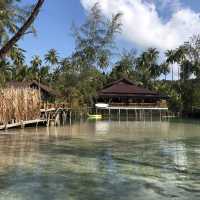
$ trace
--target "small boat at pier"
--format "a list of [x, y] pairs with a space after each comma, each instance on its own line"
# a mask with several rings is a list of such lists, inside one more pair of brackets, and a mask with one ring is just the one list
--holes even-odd
[[88, 119], [102, 119], [102, 115], [99, 115], [95, 114], [97, 115], [93, 114], [88, 114]]

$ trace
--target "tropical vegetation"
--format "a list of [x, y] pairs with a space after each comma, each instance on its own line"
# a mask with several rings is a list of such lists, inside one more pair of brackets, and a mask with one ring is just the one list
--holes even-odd
[[[194, 108], [200, 108], [200, 36], [195, 36], [176, 49], [166, 51], [162, 56], [158, 49], [154, 48], [149, 48], [142, 52], [137, 52], [134, 50], [123, 50], [121, 53], [116, 46], [116, 38], [121, 32], [122, 25], [121, 22], [121, 13], [118, 13], [109, 20], [105, 20], [97, 3], [91, 9], [86, 21], [79, 27], [73, 25], [72, 29], [72, 33], [75, 43], [75, 47], [71, 55], [67, 57], [60, 57], [56, 49], [52, 48], [44, 55], [35, 55], [29, 63], [26, 62], [25, 51], [18, 46], [16, 42], [9, 45], [9, 49], [0, 60], [0, 83], [3, 87], [8, 81], [13, 80], [21, 81], [28, 80], [37, 80], [49, 85], [62, 93], [63, 100], [76, 104], [80, 106], [84, 104], [92, 105], [97, 92], [107, 83], [123, 77], [127, 77], [139, 85], [153, 89], [170, 97], [169, 103], [169, 107], [174, 111], [190, 114]], [[27, 16], [32, 16], [34, 9], [27, 9], [19, 7], [15, 0], [0, 0], [0, 6], [3, 10], [0, 9], [0, 47], [2, 48], [11, 40], [10, 35], [18, 33], [21, 26], [26, 22]], [[29, 29], [34, 32], [34, 27], [30, 28], [32, 23], [29, 23]], [[38, 1], [40, 8], [44, 1]]]

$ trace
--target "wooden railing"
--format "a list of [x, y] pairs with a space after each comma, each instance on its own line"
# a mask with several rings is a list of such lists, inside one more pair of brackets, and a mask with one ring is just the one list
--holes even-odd
[[[150, 107], [155, 108], [153, 107], [162, 108], [166, 108], [168, 107], [166, 102], [158, 102], [156, 103], [110, 103], [109, 106], [116, 107]], [[70, 109], [71, 107], [69, 103], [47, 103], [41, 102], [41, 109], [45, 109], [45, 110], [54, 108], [56, 109], [61, 108], [66, 109]]]
[[41, 105], [41, 109], [46, 109], [44, 110], [55, 108], [56, 109], [61, 108], [65, 109], [69, 109], [70, 107], [69, 103], [51, 103], [41, 102], [40, 105]]
[[158, 103], [111, 103], [110, 106], [117, 107], [156, 107], [165, 108], [169, 107], [167, 105], [167, 103], [163, 103], [162, 102]]

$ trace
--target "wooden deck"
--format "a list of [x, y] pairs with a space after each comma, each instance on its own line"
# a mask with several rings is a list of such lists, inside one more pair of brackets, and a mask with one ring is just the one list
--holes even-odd
[[40, 123], [45, 123], [48, 121], [44, 119], [34, 119], [36, 120], [31, 120], [23, 121], [16, 123], [9, 124], [5, 125], [1, 125], [0, 128], [0, 130], [4, 130], [13, 128], [24, 127], [32, 125], [36, 125]]
[[166, 107], [136, 107], [126, 106], [128, 107], [124, 106], [108, 106], [110, 107], [101, 108], [97, 108], [99, 109], [114, 110], [168, 110], [168, 108]]
[[166, 108], [168, 107], [166, 102], [158, 102], [156, 103], [112, 103], [108, 105], [111, 107], [121, 107], [130, 108], [128, 107], [133, 108]]
[[116, 110], [168, 110], [167, 104], [165, 103], [112, 103], [107, 107], [97, 107], [97, 109]]
[[[64, 112], [65, 112], [65, 119], [66, 117], [66, 113], [72, 110], [68, 106], [68, 104], [55, 104], [45, 103], [41, 103], [40, 116], [38, 119], [28, 120], [22, 120], [17, 122], [11, 123], [11, 122], [6, 124], [0, 125], [0, 130], [5, 130], [13, 128], [23, 128], [27, 126], [36, 126], [39, 124], [43, 124], [47, 126], [51, 125], [51, 121], [52, 122], [56, 125], [59, 124], [59, 115]], [[11, 119], [10, 121], [15, 121]]]

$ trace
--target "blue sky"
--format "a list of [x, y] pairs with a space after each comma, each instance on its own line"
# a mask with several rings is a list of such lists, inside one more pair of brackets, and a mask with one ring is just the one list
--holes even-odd
[[[174, 48], [187, 39], [190, 35], [200, 33], [200, 18], [198, 18], [200, 13], [200, 0], [119, 0], [101, 0], [100, 3], [104, 15], [109, 18], [114, 12], [121, 11], [125, 13], [122, 21], [124, 25], [122, 34], [117, 38], [117, 45], [120, 50], [126, 48], [134, 48], [140, 50], [142, 50], [151, 46], [156, 47], [162, 51], [163, 51], [169, 48]], [[37, 31], [37, 36], [30, 35], [26, 35], [19, 43], [22, 48], [26, 50], [27, 61], [29, 61], [33, 55], [39, 55], [43, 56], [49, 49], [54, 48], [58, 51], [61, 57], [68, 56], [71, 54], [74, 48], [74, 40], [70, 33], [70, 29], [73, 22], [78, 25], [82, 24], [84, 21], [89, 8], [98, 0], [61, 0], [57, 1], [53, 0], [46, 0], [46, 1], [39, 15], [34, 24]], [[28, 2], [32, 3], [37, 1], [29, 0]], [[149, 24], [145, 24], [147, 20]]]

